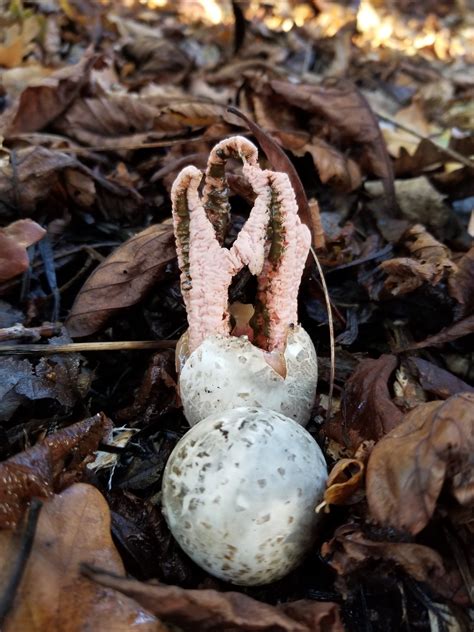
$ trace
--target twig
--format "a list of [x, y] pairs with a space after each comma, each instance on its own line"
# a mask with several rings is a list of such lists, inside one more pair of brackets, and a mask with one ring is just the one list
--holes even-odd
[[57, 345], [31, 344], [7, 345], [0, 345], [0, 355], [15, 354], [38, 354], [75, 353], [95, 351], [112, 351], [135, 350], [146, 350], [175, 348], [177, 340], [162, 340], [160, 341], [130, 341], [96, 342], [72, 343]]
[[0, 626], [2, 625], [12, 606], [31, 552], [40, 511], [43, 503], [38, 498], [33, 498], [31, 502], [25, 527], [20, 537], [21, 538], [17, 555], [10, 573], [10, 578], [0, 599]]
[[418, 133], [418, 132], [407, 126], [386, 115], [382, 115], [374, 110], [374, 112], [378, 118], [392, 124], [402, 130], [421, 140], [427, 141], [436, 147], [439, 151], [448, 155], [456, 161], [471, 169], [474, 168], [474, 162], [451, 148], [443, 146], [435, 140], [431, 138]]
[[60, 323], [43, 323], [43, 325], [36, 327], [26, 327], [19, 323], [12, 326], [4, 328], [0, 328], [0, 342], [11, 340], [24, 338], [34, 340], [38, 340], [43, 337], [51, 337], [59, 334], [61, 330], [61, 326]]
[[312, 245], [310, 249], [318, 270], [320, 276], [324, 294], [328, 316], [328, 320], [330, 339], [330, 380], [328, 398], [328, 407], [326, 415], [326, 422], [330, 420], [332, 404], [335, 376], [335, 347], [334, 324], [332, 314], [331, 302], [324, 275], [319, 260]]

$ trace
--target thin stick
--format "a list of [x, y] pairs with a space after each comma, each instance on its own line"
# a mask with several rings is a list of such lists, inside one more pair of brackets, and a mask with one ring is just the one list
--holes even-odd
[[0, 625], [2, 625], [12, 606], [32, 549], [37, 524], [42, 503], [39, 499], [33, 498], [30, 505], [25, 527], [21, 536], [18, 552], [11, 569], [10, 576], [0, 601]]
[[474, 168], [474, 162], [451, 148], [443, 146], [435, 140], [431, 138], [418, 133], [418, 132], [407, 126], [386, 115], [383, 115], [375, 111], [374, 112], [377, 117], [390, 123], [402, 130], [421, 140], [429, 141], [433, 145], [441, 152], [448, 155], [456, 161], [471, 169]]
[[112, 351], [135, 350], [149, 350], [175, 348], [177, 340], [162, 340], [160, 341], [130, 341], [96, 342], [72, 343], [57, 345], [33, 344], [5, 345], [0, 345], [0, 355], [13, 354], [38, 354], [74, 353], [94, 351]]
[[311, 245], [310, 249], [318, 270], [320, 277], [326, 304], [326, 307], [328, 315], [328, 320], [330, 339], [330, 381], [328, 399], [328, 407], [326, 417], [326, 422], [329, 422], [331, 413], [335, 376], [335, 347], [334, 324], [332, 314], [331, 302], [325, 279], [324, 274], [314, 248]]

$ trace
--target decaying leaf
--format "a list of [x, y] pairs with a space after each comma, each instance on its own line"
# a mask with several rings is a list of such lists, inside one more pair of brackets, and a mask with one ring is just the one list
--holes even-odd
[[101, 263], [88, 279], [77, 296], [66, 323], [70, 336], [77, 337], [89, 335], [100, 329], [114, 312], [134, 304], [139, 301], [150, 288], [155, 283], [162, 277], [166, 267], [176, 256], [173, 232], [171, 223], [167, 221], [161, 224], [153, 225], [134, 236], [123, 244]]
[[382, 262], [379, 267], [389, 275], [385, 282], [385, 288], [394, 295], [400, 295], [408, 293], [416, 289], [426, 282], [432, 285], [436, 285], [445, 277], [456, 272], [456, 266], [451, 260], [451, 254], [448, 248], [442, 244], [426, 231], [423, 225], [417, 224], [406, 231], [402, 239], [403, 243], [412, 257], [395, 258]]
[[[53, 399], [66, 409], [72, 409], [75, 403], [85, 397], [89, 389], [92, 378], [91, 374], [84, 364], [84, 359], [78, 354], [69, 354], [65, 355], [54, 354], [41, 358], [35, 365], [26, 359], [4, 356], [0, 357], [0, 420], [4, 421], [10, 419], [19, 406], [28, 402], [44, 399]], [[49, 344], [53, 345], [62, 342], [70, 342], [70, 337], [58, 336], [50, 339]]]
[[408, 345], [398, 350], [399, 352], [425, 348], [433, 346], [438, 346], [457, 340], [474, 332], [474, 315], [471, 315], [444, 328], [437, 333], [419, 342]]
[[283, 605], [278, 608], [255, 600], [242, 593], [232, 592], [220, 592], [208, 589], [198, 590], [187, 590], [182, 588], [155, 583], [144, 583], [117, 576], [93, 567], [85, 567], [85, 575], [102, 585], [119, 591], [135, 600], [145, 608], [167, 623], [177, 625], [184, 632], [193, 632], [198, 629], [203, 632], [230, 630], [249, 632], [342, 632], [343, 628], [338, 611], [338, 606], [333, 603], [319, 603], [315, 601], [300, 601]]
[[91, 70], [98, 57], [89, 49], [77, 64], [62, 68], [45, 78], [27, 87], [21, 94], [19, 98], [0, 118], [0, 133], [6, 138], [16, 134], [41, 130], [63, 112], [79, 94], [84, 85], [88, 82]]
[[272, 89], [290, 103], [319, 117], [323, 117], [339, 134], [346, 143], [357, 143], [364, 149], [372, 172], [382, 179], [386, 195], [393, 205], [395, 201], [393, 185], [393, 170], [383, 138], [377, 120], [364, 97], [350, 81], [341, 80], [331, 85], [316, 85], [302, 84], [296, 85], [289, 82], [274, 80], [271, 84]]
[[138, 148], [141, 144], [187, 132], [191, 128], [201, 127], [220, 121], [224, 111], [222, 107], [211, 103], [189, 99], [185, 101], [180, 100], [170, 103], [154, 105], [150, 98], [138, 98], [134, 95], [118, 95], [108, 94], [92, 98], [78, 99], [55, 123], [56, 130], [69, 136], [82, 143], [94, 146], [108, 146], [117, 147], [127, 145]]
[[21, 274], [27, 270], [29, 266], [29, 260], [27, 250], [28, 247], [42, 239], [46, 233], [45, 229], [31, 219], [23, 219], [12, 223], [4, 228], [0, 228], [0, 283]]
[[474, 392], [474, 388], [450, 372], [430, 362], [418, 357], [410, 358], [410, 363], [415, 366], [419, 376], [419, 380], [423, 388], [432, 395], [440, 399], [446, 399], [450, 396], [465, 392]]
[[399, 542], [375, 541], [371, 540], [363, 534], [358, 526], [354, 524], [348, 524], [340, 527], [336, 530], [333, 538], [322, 546], [322, 554], [328, 557], [330, 565], [341, 575], [347, 575], [361, 569], [374, 560], [383, 560], [395, 564], [418, 581], [431, 581], [434, 585], [444, 572], [444, 566], [441, 556], [434, 550], [419, 544]]
[[[17, 632], [21, 630], [32, 632], [83, 632], [89, 629], [104, 632], [166, 632], [167, 628], [152, 615], [132, 600], [107, 588], [101, 588], [81, 575], [79, 569], [81, 562], [98, 563], [111, 572], [124, 573], [123, 564], [114, 546], [110, 532], [110, 513], [106, 502], [98, 490], [87, 484], [76, 484], [45, 502], [41, 510], [31, 553], [13, 603], [2, 628], [3, 632]], [[4, 530], [0, 535], [0, 563], [2, 568], [6, 560], [10, 561], [14, 535]]]
[[401, 421], [402, 413], [392, 401], [388, 387], [388, 381], [397, 364], [397, 358], [392, 355], [383, 355], [377, 359], [365, 359], [361, 361], [352, 375], [347, 382], [341, 403], [341, 413], [334, 425], [339, 426], [339, 435], [341, 442], [355, 449], [361, 443], [366, 440], [377, 440], [395, 427]]
[[32, 497], [48, 498], [55, 492], [77, 479], [87, 463], [88, 458], [96, 450], [99, 443], [110, 430], [110, 421], [102, 413], [72, 425], [48, 436], [33, 447], [8, 459], [0, 464], [0, 529], [15, 527]]
[[392, 430], [375, 445], [368, 462], [366, 491], [371, 516], [380, 523], [415, 535], [425, 527], [433, 514], [443, 485], [447, 485], [450, 492], [461, 505], [472, 506], [474, 499], [474, 460], [474, 393], [465, 393], [453, 396], [444, 402], [435, 401], [420, 405], [408, 413], [397, 427]]
[[457, 262], [457, 270], [452, 274], [448, 280], [448, 289], [450, 296], [457, 300], [460, 306], [458, 317], [464, 317], [474, 313], [474, 246]]

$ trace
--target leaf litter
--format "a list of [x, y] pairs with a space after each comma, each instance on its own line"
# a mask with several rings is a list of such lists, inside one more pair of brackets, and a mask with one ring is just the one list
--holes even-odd
[[[5, 629], [242, 630], [368, 630], [411, 628], [434, 630], [447, 623], [464, 630], [472, 591], [472, 481], [474, 322], [472, 131], [469, 25], [472, 16], [463, 3], [427, 2], [422, 16], [412, 3], [361, 2], [356, 9], [347, 3], [268, 2], [256, 9], [254, 3], [196, 2], [192, 16], [185, 2], [153, 2], [144, 3], [14, 2], [2, 12], [0, 110], [0, 420], [0, 542], [2, 601]], [[23, 355], [2, 353], [2, 345], [21, 347], [23, 341], [71, 344], [71, 337], [106, 342], [177, 339], [186, 328], [170, 218], [170, 186], [181, 167], [191, 164], [203, 167], [211, 146], [236, 132], [251, 136], [261, 145], [263, 166], [287, 172], [296, 190], [302, 220], [309, 225], [326, 276], [335, 324], [336, 354], [334, 397], [329, 405], [331, 340], [323, 295], [313, 263], [308, 262], [300, 296], [300, 320], [317, 345], [321, 373], [313, 422], [309, 429], [325, 449], [331, 472], [324, 501], [324, 527], [302, 567], [273, 586], [236, 590], [199, 570], [175, 545], [160, 510], [161, 477], [168, 455], [187, 427], [178, 400], [172, 352], [121, 351]], [[227, 172], [232, 208], [229, 244], [247, 216], [253, 198], [239, 167], [229, 160]], [[255, 290], [243, 274], [230, 289], [231, 300], [252, 301]], [[125, 440], [116, 443], [110, 431], [125, 426]]]

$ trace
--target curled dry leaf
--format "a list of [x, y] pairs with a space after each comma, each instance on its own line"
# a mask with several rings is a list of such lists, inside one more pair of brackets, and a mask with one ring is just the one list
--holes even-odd
[[456, 322], [452, 325], [446, 327], [437, 333], [419, 342], [411, 344], [397, 350], [397, 352], [402, 352], [434, 346], [438, 346], [457, 340], [474, 332], [474, 314]]
[[[109, 589], [100, 587], [82, 576], [79, 567], [82, 562], [98, 563], [111, 572], [124, 573], [123, 564], [113, 543], [110, 531], [110, 513], [106, 502], [98, 490], [87, 484], [76, 484], [45, 502], [41, 510], [31, 553], [14, 601], [2, 628], [3, 632], [15, 632], [22, 630], [33, 632], [83, 632], [88, 629], [104, 632], [128, 632], [133, 629], [139, 632], [166, 632], [167, 628], [153, 616], [132, 600]], [[11, 567], [14, 534], [0, 531], [0, 566], [9, 561]]]
[[149, 584], [116, 576], [93, 567], [85, 567], [84, 572], [87, 576], [102, 585], [119, 591], [130, 597], [164, 621], [178, 626], [184, 632], [199, 630], [205, 632], [228, 630], [255, 632], [323, 632], [343, 632], [343, 627], [340, 619], [337, 605], [333, 603], [320, 603], [313, 601], [301, 601], [285, 604], [278, 608], [255, 600], [242, 593], [232, 592], [220, 592], [213, 590], [189, 590], [178, 587], [155, 583]]
[[74, 100], [79, 94], [82, 88], [88, 83], [91, 69], [98, 58], [89, 48], [77, 64], [62, 68], [30, 86], [26, 87], [17, 100], [0, 118], [0, 133], [6, 138], [21, 133], [39, 131], [57, 118]]
[[210, 125], [222, 119], [223, 107], [207, 102], [189, 100], [185, 101], [181, 100], [161, 105], [154, 105], [150, 98], [124, 94], [122, 95], [107, 94], [91, 98], [78, 99], [55, 123], [56, 130], [86, 145], [106, 147], [130, 146], [130, 148], [139, 148], [141, 144], [182, 133], [187, 134], [190, 128], [196, 128]]
[[346, 80], [340, 80], [332, 85], [316, 85], [302, 84], [296, 85], [291, 82], [276, 80], [270, 82], [272, 89], [289, 103], [326, 120], [350, 148], [355, 143], [360, 145], [365, 152], [368, 163], [373, 173], [382, 179], [385, 191], [390, 203], [394, 208], [395, 202], [392, 166], [378, 122], [369, 105], [363, 96], [352, 83]]
[[29, 266], [29, 259], [27, 251], [28, 247], [42, 239], [46, 233], [45, 229], [31, 219], [23, 219], [12, 223], [4, 228], [0, 228], [0, 283], [21, 274], [27, 270]]
[[444, 402], [435, 401], [423, 404], [408, 413], [398, 426], [376, 444], [369, 459], [367, 473], [366, 494], [371, 515], [377, 522], [415, 535], [426, 526], [433, 515], [442, 486], [447, 484], [450, 491], [459, 504], [469, 507], [474, 503], [474, 393], [465, 393], [453, 396]]
[[451, 254], [448, 248], [442, 244], [429, 234], [424, 226], [417, 224], [406, 231], [402, 239], [403, 243], [410, 253], [411, 257], [396, 258], [382, 262], [379, 267], [389, 275], [385, 282], [385, 288], [394, 295], [401, 295], [411, 292], [426, 282], [436, 285], [446, 276], [456, 272], [456, 266], [451, 260]]
[[32, 497], [48, 498], [56, 490], [62, 489], [79, 477], [87, 462], [87, 458], [96, 450], [99, 443], [111, 428], [110, 421], [101, 413], [50, 435], [31, 448], [8, 459], [0, 464], [0, 529], [15, 527]]
[[464, 392], [474, 392], [474, 388], [450, 372], [436, 365], [421, 358], [414, 357], [408, 362], [415, 366], [421, 386], [429, 393], [441, 399], [446, 399], [453, 395]]
[[465, 317], [474, 312], [474, 246], [457, 262], [457, 271], [448, 278], [448, 292], [460, 305], [458, 317]]
[[389, 355], [383, 355], [377, 359], [365, 359], [361, 361], [347, 382], [341, 403], [341, 412], [336, 422], [331, 424], [329, 433], [334, 436], [342, 443], [356, 449], [359, 444], [366, 440], [378, 440], [397, 425], [402, 418], [402, 413], [392, 401], [388, 386], [388, 381], [397, 364], [397, 356]]
[[324, 496], [324, 503], [327, 505], [333, 504], [338, 505], [348, 505], [353, 504], [361, 500], [362, 494], [360, 492], [363, 481], [364, 467], [364, 463], [357, 459], [344, 458], [336, 463], [329, 474], [326, 486], [327, 487]]
[[431, 548], [418, 544], [397, 542], [373, 541], [364, 535], [356, 524], [347, 524], [338, 528], [330, 541], [323, 544], [322, 555], [328, 558], [330, 566], [340, 575], [345, 576], [362, 569], [373, 560], [383, 560], [395, 564], [418, 581], [429, 582], [436, 586], [436, 581], [440, 579], [445, 571], [441, 556]]
[[119, 247], [96, 268], [84, 285], [77, 296], [66, 323], [69, 334], [74, 337], [87, 336], [99, 330], [114, 312], [137, 303], [145, 294], [163, 275], [166, 267], [176, 256], [172, 224], [167, 221], [160, 224], [151, 226], [132, 237]]

